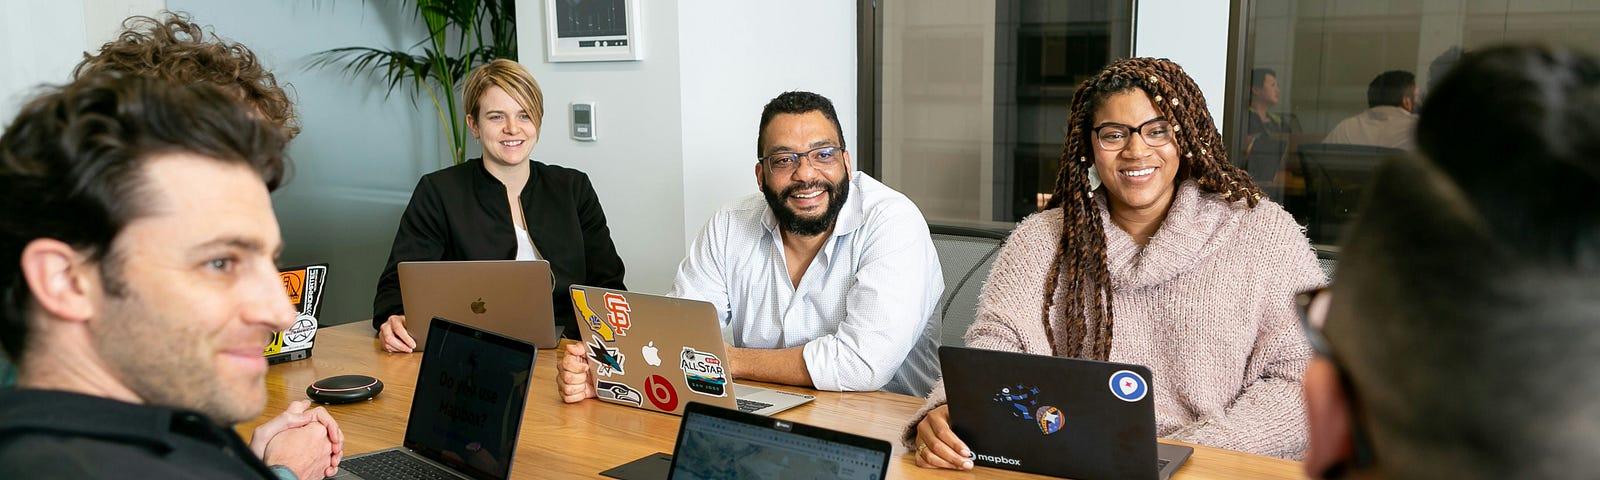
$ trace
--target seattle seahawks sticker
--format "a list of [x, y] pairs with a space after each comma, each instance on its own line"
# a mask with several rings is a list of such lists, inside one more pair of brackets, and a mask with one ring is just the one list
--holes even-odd
[[682, 351], [680, 366], [684, 373], [687, 387], [693, 392], [714, 397], [722, 397], [726, 395], [726, 376], [720, 359], [711, 353], [699, 351], [691, 347], [684, 346]]
[[600, 398], [629, 403], [636, 406], [641, 406], [643, 398], [641, 393], [637, 390], [625, 384], [603, 380], [597, 380], [596, 389], [596, 393]]
[[589, 349], [589, 358], [599, 365], [596, 372], [598, 376], [609, 377], [613, 374], [624, 374], [624, 368], [625, 354], [621, 353], [619, 349], [603, 345], [601, 338], [597, 335], [591, 335], [592, 340], [587, 345]]
[[1129, 402], [1136, 402], [1141, 400], [1146, 396], [1148, 389], [1146, 380], [1136, 373], [1128, 370], [1120, 370], [1111, 375], [1109, 383], [1111, 392], [1119, 399]]

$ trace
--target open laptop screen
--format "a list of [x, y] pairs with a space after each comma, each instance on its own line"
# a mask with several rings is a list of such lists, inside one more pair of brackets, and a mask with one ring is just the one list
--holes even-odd
[[430, 332], [425, 348], [406, 432], [405, 447], [477, 478], [502, 479], [507, 477], [527, 395], [536, 349], [528, 344], [435, 317], [430, 324]]
[[671, 479], [777, 478], [826, 478], [878, 480], [885, 475], [891, 447], [887, 442], [698, 403], [691, 403], [684, 413], [672, 466]]

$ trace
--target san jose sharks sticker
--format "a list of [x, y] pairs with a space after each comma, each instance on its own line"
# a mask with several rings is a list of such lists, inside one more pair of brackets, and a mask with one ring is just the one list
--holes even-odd
[[1136, 402], [1142, 400], [1148, 392], [1148, 386], [1146, 380], [1138, 374], [1128, 370], [1120, 370], [1111, 375], [1109, 382], [1111, 392], [1119, 399], [1129, 402]]
[[592, 335], [591, 340], [587, 345], [589, 352], [589, 358], [597, 364], [597, 376], [609, 377], [613, 374], [624, 374], [624, 368], [625, 354], [621, 353], [619, 349], [604, 345], [598, 335]]
[[641, 406], [643, 399], [641, 392], [625, 384], [603, 380], [597, 380], [596, 387], [596, 393], [600, 398], [629, 403], [635, 406]]
[[687, 386], [692, 392], [715, 397], [724, 397], [726, 393], [726, 375], [721, 360], [711, 353], [699, 351], [687, 346], [682, 349], [680, 367], [684, 372]]

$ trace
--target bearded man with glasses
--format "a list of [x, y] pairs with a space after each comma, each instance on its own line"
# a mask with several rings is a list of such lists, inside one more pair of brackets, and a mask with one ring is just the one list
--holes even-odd
[[[924, 396], [938, 376], [936, 307], [943, 290], [943, 277], [926, 221], [918, 208], [908, 198], [861, 172], [853, 172], [836, 111], [829, 99], [810, 92], [786, 92], [768, 103], [761, 116], [754, 175], [761, 194], [748, 196], [722, 207], [693, 242], [675, 277], [672, 296], [709, 302], [716, 307], [724, 330], [733, 338], [728, 349], [730, 372], [735, 378], [837, 391], [883, 391]], [[564, 401], [573, 402], [595, 395], [582, 351], [569, 351], [562, 363], [560, 379]]]

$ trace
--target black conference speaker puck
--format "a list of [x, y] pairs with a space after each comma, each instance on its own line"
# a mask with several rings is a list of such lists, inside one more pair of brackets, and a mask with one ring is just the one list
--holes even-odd
[[316, 402], [326, 404], [340, 404], [356, 402], [373, 398], [383, 390], [382, 382], [372, 377], [361, 375], [343, 375], [326, 378], [318, 381], [307, 388], [307, 394], [310, 399]]

